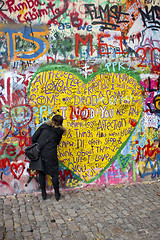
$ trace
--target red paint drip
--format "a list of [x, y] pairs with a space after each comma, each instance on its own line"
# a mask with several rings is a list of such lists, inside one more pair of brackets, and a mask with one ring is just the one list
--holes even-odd
[[136, 36], [138, 40], [138, 43], [140, 41], [141, 33], [140, 32], [136, 34]]

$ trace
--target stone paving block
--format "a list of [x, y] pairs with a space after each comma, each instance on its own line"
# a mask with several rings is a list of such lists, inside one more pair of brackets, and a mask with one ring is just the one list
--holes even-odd
[[70, 236], [72, 232], [71, 229], [70, 231], [66, 225], [66, 228], [60, 230], [63, 232], [63, 236]]
[[87, 214], [87, 216], [89, 219], [91, 221], [95, 219], [94, 215], [91, 213], [92, 214]]
[[22, 231], [24, 231], [22, 232], [31, 231], [31, 229], [32, 229], [30, 225], [25, 225], [22, 227]]
[[61, 218], [62, 219], [57, 219], [56, 222], [58, 224], [63, 224], [64, 222], [65, 221]]
[[72, 231], [73, 232], [79, 231], [79, 227], [75, 224], [72, 222], [73, 223], [68, 223], [67, 225], [68, 229]]
[[14, 220], [14, 228], [16, 229], [20, 227], [21, 227], [21, 225], [19, 221], [15, 222]]
[[5, 238], [8, 239], [12, 239], [13, 240], [14, 238], [14, 231], [12, 230], [8, 230], [10, 231], [6, 231]]
[[29, 226], [29, 219], [27, 218], [21, 218], [21, 221], [20, 221], [22, 225], [26, 225], [27, 223]]
[[76, 232], [72, 233], [73, 237], [77, 240], [81, 240], [79, 239], [83, 240], [87, 240], [87, 238], [83, 232], [77, 231], [79, 232]]
[[35, 219], [34, 215], [28, 215], [29, 222], [30, 221]]
[[62, 235], [62, 239], [59, 240], [65, 239], [63, 240], [73, 240], [72, 236], [63, 237]]
[[[13, 240], [24, 240], [25, 238], [22, 236], [16, 236], [15, 234], [15, 239]], [[27, 240], [27, 237], [26, 239]]]
[[28, 236], [26, 237], [22, 238], [25, 240], [34, 240], [34, 236]]
[[111, 216], [107, 214], [104, 218], [105, 221], [112, 221], [113, 218]]
[[92, 226], [91, 224], [90, 228], [91, 232], [95, 233], [98, 232], [98, 228], [96, 226]]
[[49, 236], [46, 232], [45, 234], [41, 234], [41, 240], [54, 240], [55, 239], [54, 236], [50, 235]]
[[46, 233], [50, 232], [49, 231], [48, 227], [40, 227], [39, 230], [41, 234]]
[[96, 225], [98, 229], [102, 229], [103, 228], [103, 224], [102, 224], [98, 222]]
[[61, 231], [57, 229], [58, 230], [54, 230], [53, 233], [53, 235], [55, 238], [62, 237], [62, 233], [63, 235], [62, 231]]
[[102, 233], [98, 232], [94, 235], [98, 238], [96, 239], [99, 239], [104, 240], [105, 238], [104, 234], [103, 236]]
[[37, 224], [38, 227], [47, 227], [47, 223], [44, 221], [38, 221]]
[[80, 228], [80, 230], [84, 232], [85, 233], [90, 232], [90, 228], [89, 227], [85, 225], [81, 225]]
[[112, 234], [111, 233], [107, 227], [103, 227], [105, 228], [101, 229], [101, 232], [105, 238], [107, 237], [111, 237]]
[[34, 229], [32, 233], [33, 233], [33, 236], [40, 236], [40, 233], [39, 228], [35, 228], [37, 229]]
[[74, 209], [67, 209], [67, 212], [70, 217], [76, 217], [77, 215], [77, 214]]
[[33, 233], [29, 231], [24, 231], [22, 234], [22, 236], [26, 237], [30, 237], [33, 236]]
[[66, 223], [61, 223], [63, 224], [57, 224], [58, 228], [63, 231], [68, 229]]
[[85, 233], [84, 231], [85, 237], [86, 235], [87, 240], [96, 240], [98, 238], [95, 236], [94, 235], [92, 232], [89, 232]]
[[48, 227], [50, 230], [51, 231], [57, 230], [58, 228], [57, 224], [53, 223], [49, 223], [48, 226]]

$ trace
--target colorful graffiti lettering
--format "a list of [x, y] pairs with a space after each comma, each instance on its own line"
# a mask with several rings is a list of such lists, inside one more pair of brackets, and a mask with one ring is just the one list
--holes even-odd
[[[159, 28], [160, 24], [159, 17], [160, 7], [158, 1], [146, 0], [117, 0], [105, 2], [100, 0], [99, 2], [82, 0], [78, 1], [58, 0], [53, 1], [47, 0], [7, 0], [0, 2], [0, 168], [2, 193], [8, 194], [38, 190], [38, 173], [32, 174], [29, 170], [29, 161], [24, 154], [25, 147], [30, 145], [33, 134], [38, 127], [57, 113], [62, 115], [64, 119], [64, 125], [67, 129], [67, 134], [63, 137], [58, 149], [60, 186], [65, 189], [140, 181], [159, 179], [160, 105], [160, 43]], [[51, 177], [47, 176], [47, 189], [52, 190]]]
[[[109, 4], [106, 4], [104, 8], [100, 5], [98, 7], [98, 12], [94, 4], [85, 4], [86, 9], [85, 13], [90, 15], [91, 19], [95, 21], [92, 21], [92, 25], [102, 25], [102, 30], [107, 29], [117, 29], [115, 28], [119, 27], [119, 23], [123, 23], [124, 22], [128, 23], [129, 21], [122, 17], [123, 15], [124, 17], [130, 14], [123, 12], [122, 7], [123, 6], [112, 5], [114, 6], [109, 7]], [[117, 22], [116, 23], [118, 24], [116, 24], [112, 22], [112, 17], [114, 20], [115, 18]], [[119, 20], [122, 18], [123, 18], [123, 20]], [[105, 20], [107, 19], [108, 21]]]
[[[8, 58], [10, 61], [23, 60], [34, 60], [41, 57], [42, 56], [47, 52], [49, 48], [49, 44], [47, 40], [43, 37], [41, 36], [44, 36], [48, 34], [48, 30], [46, 26], [42, 27], [37, 26], [32, 28], [27, 26], [25, 27], [22, 25], [8, 25], [0, 24], [0, 32], [4, 34], [6, 34], [7, 40], [8, 54]], [[23, 52], [17, 51], [16, 50], [16, 36], [18, 36], [25, 41], [32, 43], [32, 44], [37, 47], [32, 47], [30, 51], [22, 53]], [[44, 46], [45, 43], [45, 48]]]

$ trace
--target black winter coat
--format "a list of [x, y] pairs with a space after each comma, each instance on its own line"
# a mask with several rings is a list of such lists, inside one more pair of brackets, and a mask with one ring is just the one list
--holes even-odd
[[53, 136], [51, 140], [44, 146], [42, 148], [40, 154], [44, 167], [44, 173], [49, 175], [53, 175], [55, 170], [58, 166], [57, 149], [57, 144], [58, 146], [60, 142], [63, 134], [64, 133], [63, 129], [59, 127], [57, 128], [50, 126], [46, 124], [42, 124], [36, 131], [32, 137], [32, 143], [38, 142], [41, 146], [49, 137]]

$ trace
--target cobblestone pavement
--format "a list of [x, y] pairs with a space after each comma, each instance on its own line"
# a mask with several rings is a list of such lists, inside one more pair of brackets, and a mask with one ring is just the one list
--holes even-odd
[[104, 240], [156, 240], [160, 240], [160, 198], [157, 194], [160, 190], [160, 182], [149, 183], [141, 183], [133, 185], [109, 186], [99, 189], [82, 189], [70, 191], [62, 191], [62, 198], [58, 203], [54, 197], [53, 192], [49, 192], [47, 200], [43, 200], [40, 193], [34, 193], [26, 195], [22, 194], [11, 196], [0, 196], [0, 207], [1, 211], [0, 218], [0, 239], [7, 240], [19, 240], [23, 239], [28, 240], [55, 240]]

